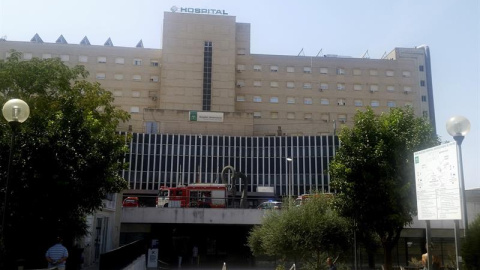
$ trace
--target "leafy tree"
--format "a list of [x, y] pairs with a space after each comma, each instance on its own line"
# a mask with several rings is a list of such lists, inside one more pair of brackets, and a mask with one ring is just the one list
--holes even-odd
[[[88, 74], [82, 66], [70, 68], [57, 59], [21, 61], [21, 54], [14, 51], [9, 59], [0, 62], [0, 104], [12, 98], [20, 98], [29, 104], [31, 113], [29, 119], [17, 127], [16, 140], [10, 174], [6, 218], [3, 242], [6, 248], [0, 257], [11, 263], [20, 258], [26, 259], [27, 267], [38, 268], [45, 266], [44, 253], [58, 235], [63, 236], [67, 245], [72, 244], [73, 240], [86, 234], [86, 216], [102, 207], [102, 201], [108, 194], [118, 192], [126, 187], [126, 181], [117, 174], [123, 166], [122, 162], [126, 149], [125, 138], [116, 133], [116, 128], [120, 121], [128, 121], [129, 115], [112, 105], [113, 97], [98, 84], [85, 81]], [[11, 129], [1, 116], [0, 125], [0, 173], [1, 203], [4, 208], [5, 185], [10, 148]]]
[[280, 257], [282, 261], [294, 260], [304, 263], [307, 269], [323, 269], [325, 264], [326, 254], [337, 255], [349, 248], [349, 241], [351, 238], [350, 222], [346, 219], [338, 216], [332, 207], [328, 197], [324, 196], [316, 196], [302, 206], [285, 208], [280, 211], [276, 210], [270, 211], [265, 217], [261, 225], [254, 227], [250, 232], [247, 243], [255, 256], [262, 255]]
[[474, 221], [469, 225], [466, 237], [462, 246], [462, 256], [464, 260], [465, 264], [465, 270], [473, 270], [480, 269], [480, 256], [479, 258], [480, 250], [480, 215], [478, 215]]
[[337, 208], [343, 216], [353, 218], [358, 227], [362, 229], [362, 234], [366, 235], [370, 232], [380, 241], [384, 251], [384, 263], [387, 270], [392, 268], [392, 250], [397, 243], [404, 226], [412, 222], [412, 216], [416, 214], [416, 202], [414, 173], [413, 152], [428, 148], [438, 144], [439, 140], [426, 119], [416, 117], [410, 108], [405, 109], [397, 108], [393, 109], [388, 113], [377, 115], [368, 107], [364, 112], [359, 112], [355, 115], [353, 128], [343, 128], [339, 136], [341, 145], [330, 167], [332, 186], [337, 192], [334, 203]]

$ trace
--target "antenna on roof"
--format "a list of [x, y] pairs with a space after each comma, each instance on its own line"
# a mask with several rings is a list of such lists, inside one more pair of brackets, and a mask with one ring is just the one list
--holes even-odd
[[381, 59], [385, 59], [387, 56], [387, 52], [385, 51], [381, 58]]
[[320, 49], [316, 56], [317, 58], [323, 51], [323, 49], [324, 48]]
[[368, 51], [368, 49], [363, 55], [361, 58], [364, 58], [369, 59], [370, 57]]
[[303, 56], [305, 56], [304, 51], [303, 47], [297, 56], [300, 56], [303, 52]]

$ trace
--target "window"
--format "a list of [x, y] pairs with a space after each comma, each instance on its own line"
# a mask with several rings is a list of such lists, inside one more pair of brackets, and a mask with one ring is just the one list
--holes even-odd
[[253, 115], [253, 117], [259, 119], [257, 118], [261, 118], [261, 112], [254, 112]]
[[244, 48], [240, 48], [238, 49], [237, 50], [237, 55], [245, 55], [246, 54], [246, 50]]
[[130, 110], [131, 113], [139, 113], [140, 109], [139, 111], [139, 107], [131, 107]]
[[106, 76], [105, 73], [97, 73], [96, 75], [96, 79], [102, 80], [105, 79]]
[[420, 86], [424, 87], [425, 85], [425, 80], [421, 80], [420, 82]]
[[304, 119], [312, 119], [312, 113], [305, 113], [304, 115]]
[[341, 106], [345, 106], [345, 99], [341, 99], [343, 98], [337, 100], [337, 105]]
[[304, 89], [311, 89], [312, 88], [312, 84], [310, 83], [304, 83], [303, 86]]
[[254, 71], [262, 71], [262, 66], [260, 65], [254, 65]]
[[328, 68], [320, 68], [320, 74], [328, 74]]
[[378, 75], [378, 71], [377, 70], [373, 70], [373, 69], [369, 71], [370, 76], [377, 76]]
[[270, 87], [275, 87], [275, 88], [279, 86], [278, 82], [274, 81], [270, 82]]
[[141, 81], [141, 75], [133, 75], [133, 77], [132, 77], [134, 81]]
[[419, 66], [419, 71], [423, 72], [424, 70], [424, 66], [422, 65]]
[[246, 67], [245, 69], [245, 65], [240, 64], [238, 65], [237, 66], [237, 72], [241, 72], [240, 73], [244, 71], [245, 71]]
[[107, 60], [106, 57], [100, 56], [98, 57], [97, 58], [97, 62], [100, 63], [106, 63]]
[[359, 76], [363, 74], [362, 73], [360, 69], [354, 69], [353, 72], [354, 77], [355, 76]]
[[354, 90], [360, 91], [361, 89], [362, 91], [362, 85], [358, 84], [354, 84]]
[[113, 93], [114, 96], [119, 97], [123, 96], [123, 92], [120, 90], [114, 90]]
[[62, 61], [64, 62], [69, 61], [69, 55], [60, 55], [61, 62]]
[[78, 61], [82, 63], [84, 63], [88, 62], [88, 56], [81, 55], [78, 57]]
[[321, 104], [324, 105], [329, 105], [329, 100], [325, 98], [322, 98], [321, 100]]
[[159, 76], [153, 75], [150, 77], [150, 82], [158, 82], [159, 80]]
[[411, 75], [410, 71], [403, 71], [402, 74], [403, 77], [410, 77]]
[[337, 90], [345, 90], [345, 84], [343, 83], [337, 83]]
[[327, 90], [328, 88], [328, 84], [326, 83], [321, 83], [320, 85], [320, 89], [323, 90]]
[[27, 60], [31, 60], [33, 57], [32, 53], [23, 53], [23, 59]]
[[295, 85], [294, 82], [287, 82], [287, 88], [293, 89], [294, 87], [295, 89]]
[[421, 99], [423, 103], [424, 102], [427, 102], [427, 98], [426, 95], [422, 95]]
[[253, 98], [253, 102], [262, 102], [262, 98], [259, 96], [254, 96]]
[[377, 92], [379, 88], [378, 85], [370, 85], [370, 92]]
[[245, 96], [241, 95], [239, 95], [238, 97], [237, 95], [236, 101], [239, 102], [244, 102], [245, 100]]
[[428, 111], [423, 111], [423, 117], [426, 117], [427, 119], [428, 115]]
[[254, 81], [253, 83], [254, 87], [261, 87], [262, 86], [262, 82], [260, 81]]
[[42, 54], [42, 59], [48, 59], [52, 58], [52, 55], [50, 54]]
[[115, 63], [118, 64], [124, 64], [124, 60], [125, 62], [124, 58], [118, 57], [115, 59]]
[[278, 97], [271, 97], [270, 99], [270, 103], [278, 103]]
[[244, 87], [245, 85], [245, 81], [243, 80], [237, 80], [236, 86], [239, 87]]
[[287, 67], [287, 71], [288, 73], [292, 73], [295, 72], [295, 68], [293, 67]]
[[133, 65], [138, 66], [142, 65], [142, 59], [134, 59], [133, 61]]
[[303, 70], [304, 73], [310, 74], [312, 71], [311, 67], [304, 67]]
[[395, 87], [390, 85], [391, 86], [387, 86], [387, 91], [391, 92], [395, 91]]
[[379, 105], [379, 101], [377, 100], [372, 100], [371, 102], [371, 106], [374, 107], [378, 107]]
[[408, 93], [412, 91], [411, 87], [407, 86], [405, 86], [404, 89], [404, 93]]
[[295, 98], [293, 97], [287, 97], [287, 104], [295, 104]]
[[387, 70], [386, 72], [386, 76], [389, 77], [393, 77], [394, 75], [394, 71], [390, 70]]
[[304, 98], [304, 104], [309, 105], [313, 104], [313, 102], [312, 98]]
[[387, 107], [393, 108], [391, 107], [396, 107], [396, 105], [395, 101], [387, 101]]
[[363, 105], [363, 101], [361, 100], [354, 100], [354, 105], [357, 107], [362, 107]]
[[293, 112], [287, 112], [287, 119], [295, 119], [295, 113]]
[[124, 77], [123, 74], [115, 74], [114, 77], [115, 80], [123, 80]]
[[337, 75], [344, 75], [345, 73], [345, 69], [341, 68], [337, 68]]
[[139, 91], [132, 91], [132, 97], [137, 98], [139, 98], [141, 96]]
[[146, 122], [145, 124], [146, 129], [146, 133], [149, 134], [154, 134], [158, 133], [158, 123], [156, 122]]
[[278, 66], [276, 66], [272, 65], [271, 67], [270, 65], [270, 71], [273, 72], [278, 72]]
[[150, 63], [151, 66], [154, 67], [158, 67], [159, 65], [159, 61], [155, 60], [151, 60]]
[[338, 117], [338, 121], [341, 123], [345, 123], [347, 119], [347, 116], [344, 114], [339, 114]]
[[278, 119], [278, 112], [271, 112], [271, 118], [274, 119]]

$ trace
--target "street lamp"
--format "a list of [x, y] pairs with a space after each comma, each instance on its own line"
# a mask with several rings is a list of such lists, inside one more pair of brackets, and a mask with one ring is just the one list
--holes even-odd
[[7, 171], [7, 176], [5, 186], [5, 190], [3, 212], [2, 220], [1, 237], [1, 241], [3, 251], [5, 251], [5, 230], [8, 192], [10, 175], [13, 152], [15, 141], [15, 134], [20, 124], [24, 122], [29, 116], [30, 110], [28, 104], [22, 100], [18, 99], [11, 99], [4, 104], [2, 111], [4, 117], [8, 122], [12, 130], [9, 157]]
[[291, 195], [293, 195], [293, 160], [292, 158], [288, 158], [286, 159], [289, 164], [289, 178], [287, 192], [288, 197], [290, 198]]
[[446, 128], [449, 134], [453, 137], [456, 142], [458, 159], [459, 163], [460, 192], [461, 196], [463, 212], [464, 216], [464, 232], [465, 236], [468, 229], [467, 206], [466, 201], [464, 180], [463, 169], [463, 163], [462, 158], [461, 145], [465, 136], [470, 130], [470, 123], [468, 119], [462, 116], [454, 116], [449, 119], [446, 123]]

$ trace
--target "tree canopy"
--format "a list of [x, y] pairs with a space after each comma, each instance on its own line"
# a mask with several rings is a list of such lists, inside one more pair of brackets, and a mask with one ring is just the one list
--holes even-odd
[[281, 210], [271, 210], [267, 212], [261, 225], [254, 227], [251, 231], [248, 238], [248, 244], [250, 248], [255, 256], [265, 255], [279, 258], [283, 261], [295, 261], [304, 263], [307, 269], [323, 269], [325, 265], [325, 261], [327, 254], [331, 256], [337, 256], [349, 248], [349, 242], [351, 238], [351, 230], [350, 222], [346, 219], [338, 216], [332, 207], [328, 196], [315, 196], [303, 205], [287, 207]]
[[[11, 98], [23, 99], [30, 107], [30, 117], [18, 127], [15, 138], [8, 193], [4, 240], [7, 258], [14, 260], [20, 257], [44, 262], [43, 257], [46, 249], [58, 234], [68, 241], [86, 234], [86, 216], [102, 207], [102, 202], [109, 194], [119, 192], [126, 187], [126, 181], [118, 175], [123, 166], [122, 162], [126, 149], [125, 139], [115, 131], [119, 122], [129, 120], [129, 114], [113, 106], [113, 98], [111, 93], [101, 88], [99, 84], [86, 81], [88, 74], [82, 66], [68, 67], [58, 59], [33, 59], [29, 61], [21, 61], [21, 54], [15, 51], [6, 61], [0, 61], [0, 101], [2, 105]], [[2, 116], [0, 122], [0, 197], [3, 205], [12, 130]]]
[[332, 179], [331, 186], [336, 192], [334, 204], [342, 215], [354, 219], [365, 240], [375, 239], [379, 239], [384, 250], [385, 258], [384, 262], [387, 269], [391, 269], [392, 260], [391, 252], [398, 240], [403, 227], [412, 222], [412, 216], [416, 214], [416, 200], [413, 155], [414, 152], [437, 145], [439, 141], [427, 119], [415, 117], [412, 108], [394, 108], [388, 113], [376, 114], [368, 107], [366, 111], [360, 111], [355, 115], [353, 128], [342, 128], [339, 137], [341, 145], [330, 165], [330, 171]]

